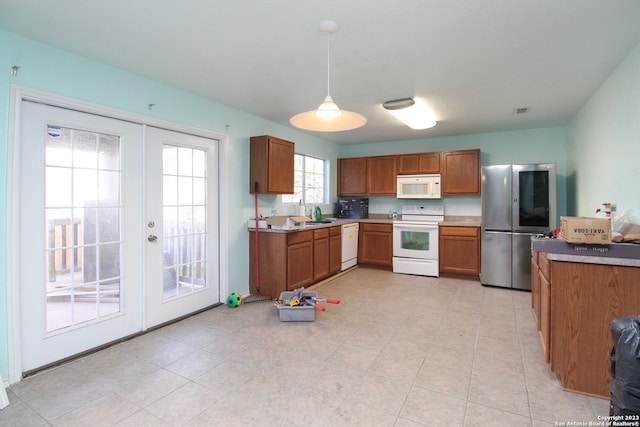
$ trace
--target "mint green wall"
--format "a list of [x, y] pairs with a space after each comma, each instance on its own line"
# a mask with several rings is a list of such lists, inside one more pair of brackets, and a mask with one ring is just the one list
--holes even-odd
[[[249, 136], [269, 134], [296, 142], [296, 150], [303, 153], [333, 159], [330, 167], [335, 179], [335, 160], [338, 156], [338, 149], [336, 145], [260, 118], [112, 67], [0, 30], [0, 182], [0, 291], [0, 371], [6, 380], [8, 372], [6, 249], [7, 193], [6, 187], [9, 108], [11, 85], [17, 85], [155, 118], [224, 134], [228, 124], [228, 203], [227, 207], [229, 243], [228, 260], [229, 289], [248, 293], [248, 241], [246, 223], [253, 213], [253, 197], [248, 193]], [[11, 76], [11, 68], [14, 64], [21, 67], [17, 76]], [[272, 200], [267, 196], [261, 196], [261, 204], [272, 205]], [[150, 103], [156, 104], [152, 111], [147, 110]]]
[[[409, 141], [343, 146], [339, 146], [185, 92], [158, 83], [0, 30], [0, 76], [0, 179], [4, 184], [0, 186], [0, 371], [6, 379], [8, 366], [6, 303], [6, 211], [7, 135], [10, 88], [13, 84], [224, 134], [228, 124], [228, 187], [229, 279], [230, 291], [248, 292], [248, 240], [245, 223], [254, 213], [254, 199], [248, 192], [249, 136], [269, 134], [296, 142], [296, 152], [325, 158], [330, 160], [331, 202], [335, 201], [336, 161], [337, 157], [348, 157], [474, 148], [480, 148], [482, 152], [481, 164], [556, 162], [558, 170], [559, 215], [567, 211], [567, 177], [574, 181], [580, 203], [579, 214], [586, 214], [603, 201], [614, 201], [621, 207], [639, 207], [638, 187], [630, 183], [639, 183], [638, 168], [632, 162], [639, 158], [640, 114], [640, 52], [637, 48], [596, 94], [569, 126], [424, 139]], [[480, 197], [447, 198], [445, 202], [446, 215], [480, 215]], [[292, 206], [280, 204], [280, 196], [261, 195], [258, 202], [264, 212], [270, 213], [273, 206], [281, 215], [293, 213]], [[399, 210], [401, 204], [394, 198], [376, 197], [371, 200], [373, 213], [385, 213], [390, 210]], [[12, 65], [21, 66], [18, 76], [11, 76]], [[594, 185], [603, 195], [593, 193], [588, 189]], [[324, 212], [332, 212], [330, 204], [321, 206]], [[147, 110], [150, 103], [156, 104], [152, 112]], [[591, 156], [584, 147], [595, 152]]]
[[[443, 137], [415, 140], [353, 145], [342, 147], [341, 157], [349, 157], [452, 150], [480, 148], [481, 152], [481, 165], [524, 163], [556, 163], [557, 171], [558, 215], [566, 215], [566, 147], [567, 129], [563, 126], [556, 127]], [[445, 205], [445, 215], [480, 215], [480, 197], [448, 197], [431, 203]], [[370, 213], [388, 213], [388, 211], [399, 211], [403, 203], [392, 197], [371, 197], [370, 202]]]
[[605, 202], [615, 203], [618, 211], [631, 210], [635, 224], [640, 220], [640, 131], [640, 43], [626, 58], [583, 107], [570, 123], [568, 141], [570, 187], [575, 197], [570, 200], [572, 215], [591, 216]]

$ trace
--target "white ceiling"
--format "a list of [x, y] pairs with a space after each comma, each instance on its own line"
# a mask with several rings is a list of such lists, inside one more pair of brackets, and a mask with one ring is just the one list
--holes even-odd
[[[25, 36], [167, 84], [288, 126], [291, 115], [316, 108], [327, 94], [327, 36], [318, 29], [322, 20], [335, 20], [341, 29], [331, 37], [331, 95], [340, 108], [362, 113], [369, 121], [362, 129], [331, 133], [308, 132], [341, 144], [388, 141], [559, 125], [566, 124], [640, 40], [640, 0], [187, 0], [185, 0], [0, 0], [0, 28]], [[426, 101], [439, 123], [435, 128], [419, 131], [410, 130], [381, 108], [381, 102], [410, 96]], [[514, 108], [530, 107], [528, 114], [514, 115]]]

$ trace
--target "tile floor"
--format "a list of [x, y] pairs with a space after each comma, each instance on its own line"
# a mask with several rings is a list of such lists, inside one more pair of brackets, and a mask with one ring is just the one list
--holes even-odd
[[326, 304], [327, 312], [318, 312], [314, 322], [280, 322], [277, 311], [270, 302], [257, 302], [232, 309], [222, 306], [32, 377], [8, 388], [10, 405], [0, 412], [0, 426], [17, 426], [375, 426], [552, 426], [562, 422], [596, 421], [598, 415], [608, 415], [608, 401], [562, 391], [545, 364], [532, 317], [529, 293], [484, 287], [475, 281], [398, 275], [374, 269], [358, 268], [316, 289], [320, 297], [341, 299], [341, 305]]

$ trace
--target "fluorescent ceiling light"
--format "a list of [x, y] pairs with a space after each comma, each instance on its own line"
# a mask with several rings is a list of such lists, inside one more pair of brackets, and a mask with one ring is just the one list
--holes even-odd
[[388, 111], [412, 129], [417, 130], [427, 129], [434, 127], [437, 123], [433, 118], [433, 116], [427, 107], [411, 98], [405, 98], [386, 102], [383, 104], [383, 108]]

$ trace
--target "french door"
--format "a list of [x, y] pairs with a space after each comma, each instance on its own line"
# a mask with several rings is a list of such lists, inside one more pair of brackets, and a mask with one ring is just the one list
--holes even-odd
[[150, 127], [146, 133], [147, 207], [146, 234], [147, 272], [146, 277], [149, 284], [146, 294], [147, 320], [148, 326], [154, 326], [205, 307], [221, 300], [218, 282], [218, 224], [215, 220], [218, 209], [218, 189], [216, 169], [218, 155], [217, 146], [211, 139]]
[[178, 317], [220, 301], [217, 259], [217, 141], [148, 127], [140, 124], [23, 100], [19, 171], [19, 241], [18, 270], [19, 274], [22, 371], [27, 372]]

